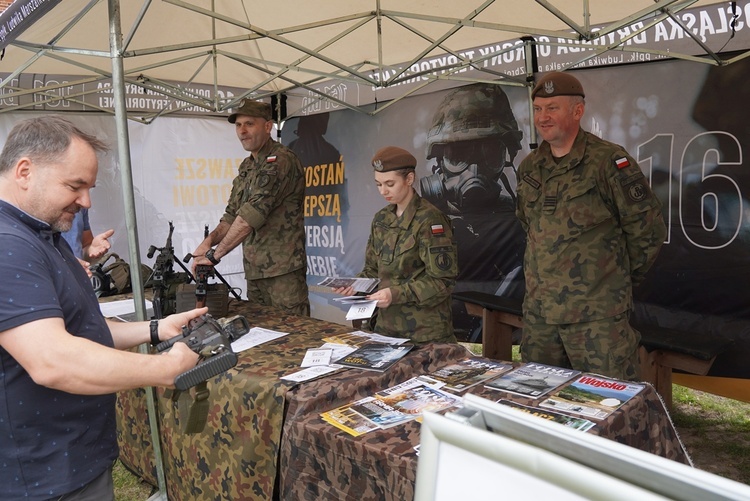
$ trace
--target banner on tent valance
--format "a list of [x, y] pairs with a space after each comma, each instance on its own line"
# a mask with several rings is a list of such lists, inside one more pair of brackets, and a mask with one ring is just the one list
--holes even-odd
[[15, 0], [9, 7], [0, 14], [0, 49], [4, 48], [13, 41], [25, 30], [60, 2], [60, 0]]
[[[634, 22], [591, 42], [573, 40], [564, 37], [536, 36], [537, 71], [543, 72], [570, 68], [589, 68], [648, 62], [668, 59], [674, 53], [692, 55], [706, 54], [701, 44], [713, 52], [743, 50], [750, 47], [750, 3], [733, 7], [727, 2], [692, 9], [686, 9], [649, 27], [649, 20]], [[500, 72], [523, 82], [527, 73], [524, 43], [519, 35], [517, 39], [507, 40], [484, 46], [464, 49], [457, 54], [447, 54], [423, 59], [408, 66], [387, 67], [368, 75], [377, 82], [388, 82], [388, 86], [376, 87], [343, 81], [330, 81], [311, 85], [316, 91], [352, 105], [360, 106], [400, 98], [406, 87], [414, 88], [417, 94], [463, 85], [471, 78], [482, 78], [482, 71]], [[322, 102], [318, 93], [310, 92], [289, 97], [289, 110], [300, 110], [300, 114], [313, 114], [345, 108], [334, 100]], [[434, 82], [424, 89], [416, 89], [430, 80]], [[592, 31], [602, 31], [606, 26], [597, 26]], [[681, 23], [690, 30], [690, 35], [681, 28]]]
[[[0, 107], [5, 108], [16, 107], [39, 111], [113, 111], [115, 99], [114, 90], [110, 79], [91, 81], [89, 77], [70, 75], [58, 75], [22, 73], [11, 80], [6, 87], [0, 89]], [[212, 108], [214, 102], [227, 102], [244, 93], [247, 89], [219, 86], [217, 90], [210, 84], [167, 82], [167, 86], [148, 83], [150, 89], [135, 83], [125, 83], [125, 100], [128, 111], [146, 115], [164, 112], [174, 115], [218, 115]], [[40, 89], [49, 88], [43, 93], [16, 93], [15, 89]], [[5, 79], [9, 77], [10, 73], [0, 73], [0, 78]]]

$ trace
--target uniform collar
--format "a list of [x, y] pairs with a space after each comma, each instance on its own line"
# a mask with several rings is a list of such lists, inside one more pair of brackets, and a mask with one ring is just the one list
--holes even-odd
[[272, 152], [275, 147], [276, 141], [274, 141], [272, 137], [269, 136], [268, 140], [264, 144], [258, 152], [257, 158], [251, 154], [253, 158], [254, 162], [258, 163], [259, 162], [265, 162], [267, 158]]
[[46, 239], [54, 238], [55, 240], [59, 237], [60, 233], [53, 230], [49, 224], [40, 220], [17, 207], [9, 203], [4, 200], [0, 200], [0, 211], [5, 212], [11, 215], [16, 219], [20, 221], [42, 237]]
[[391, 213], [393, 218], [390, 222], [390, 227], [395, 227], [408, 228], [415, 216], [418, 208], [421, 204], [421, 196], [414, 190], [413, 196], [400, 218], [396, 214], [396, 206], [394, 203], [391, 209]]
[[583, 129], [579, 128], [577, 135], [569, 153], [562, 158], [559, 162], [556, 162], [552, 156], [550, 145], [545, 140], [540, 147], [540, 152], [542, 156], [544, 167], [551, 171], [565, 172], [575, 167], [581, 162], [584, 157], [586, 146], [586, 136]]

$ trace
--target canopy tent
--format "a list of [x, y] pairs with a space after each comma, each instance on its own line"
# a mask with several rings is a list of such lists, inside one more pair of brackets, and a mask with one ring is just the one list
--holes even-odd
[[[559, 69], [576, 66], [612, 51], [685, 59], [712, 65], [726, 65], [747, 55], [746, 51], [724, 59], [718, 51], [743, 51], [748, 47], [734, 37], [735, 29], [744, 26], [744, 3], [709, 0], [632, 0], [627, 2], [576, 0], [463, 0], [458, 2], [414, 0], [333, 0], [315, 2], [240, 0], [228, 2], [209, 0], [148, 0], [137, 1], [64, 0], [26, 30], [6, 49], [0, 71], [9, 73], [0, 83], [6, 105], [2, 111], [35, 107], [64, 99], [88, 104], [88, 108], [113, 113], [112, 107], [98, 106], [84, 99], [101, 88], [91, 85], [72, 94], [64, 91], [82, 83], [110, 82], [113, 56], [122, 61], [124, 83], [164, 97], [163, 105], [145, 112], [128, 106], [128, 118], [145, 121], [190, 107], [221, 114], [247, 96], [258, 99], [283, 93], [288, 97], [309, 95], [368, 113], [378, 112], [365, 106], [383, 97], [365, 92], [346, 99], [327, 90], [330, 81], [350, 82], [369, 89], [400, 89], [386, 94], [390, 102], [440, 81], [458, 85], [473, 81], [497, 81], [510, 85], [528, 85], [528, 74], [512, 75], [486, 63], [492, 58], [519, 50], [517, 45], [531, 42], [569, 51], [571, 55]], [[662, 22], [671, 39], [683, 42], [676, 47], [662, 41], [635, 43], [640, 35]], [[718, 23], [690, 14], [685, 10], [713, 5], [724, 14]], [[35, 82], [32, 88], [17, 84], [21, 74], [60, 75], [67, 78]], [[190, 84], [203, 84], [214, 90], [205, 96], [190, 89]], [[112, 31], [113, 22], [122, 27], [121, 43], [115, 46]], [[707, 35], [725, 32], [720, 44], [707, 42]], [[299, 113], [312, 104], [309, 98], [289, 113]], [[225, 96], [218, 91], [223, 86], [241, 90]], [[409, 87], [397, 85], [417, 78], [421, 84]], [[477, 47], [492, 47], [493, 51], [471, 51]]]
[[[477, 81], [529, 87], [538, 68], [536, 57], [546, 49], [567, 55], [555, 69], [577, 68], [608, 54], [642, 55], [631, 60], [662, 57], [678, 58], [719, 67], [747, 57], [747, 3], [706, 0], [468, 0], [453, 1], [399, 0], [328, 0], [321, 2], [238, 0], [219, 2], [212, 0], [107, 0], [66, 0], [59, 3], [6, 47], [0, 63], [0, 113], [22, 110], [54, 110], [61, 101], [80, 105], [80, 110], [114, 114], [119, 132], [119, 152], [133, 283], [140, 283], [140, 260], [130, 164], [127, 119], [148, 123], [160, 116], [197, 110], [203, 114], [224, 115], [244, 98], [262, 99], [287, 97], [288, 115], [313, 113], [316, 103], [329, 103], [373, 115], [411, 94]], [[125, 97], [126, 87], [151, 96], [163, 96], [151, 106], [132, 105]], [[642, 43], [638, 38], [662, 22], [669, 40], [650, 39]], [[688, 12], [698, 8], [712, 8], [716, 22]], [[497, 59], [515, 60], [523, 71], [506, 71]], [[357, 91], [342, 95], [332, 83], [347, 82]], [[105, 88], [115, 97], [104, 104], [90, 97], [101, 94]], [[135, 291], [139, 314], [145, 316], [142, 290]], [[157, 434], [152, 440], [159, 455]]]

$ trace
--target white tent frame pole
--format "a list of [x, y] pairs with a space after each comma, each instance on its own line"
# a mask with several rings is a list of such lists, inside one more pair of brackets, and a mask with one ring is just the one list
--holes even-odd
[[[146, 320], [146, 312], [142, 279], [132, 175], [125, 94], [125, 83], [122, 50], [122, 38], [119, 0], [108, 0], [109, 18], [110, 47], [112, 66], [112, 77], [119, 160], [129, 250], [131, 279], [137, 319]], [[146, 388], [147, 408], [157, 474], [158, 492], [151, 499], [167, 499], [166, 486], [158, 427], [155, 400], [155, 392], [153, 388]], [[146, 345], [141, 345], [139, 349], [142, 353], [147, 351]]]

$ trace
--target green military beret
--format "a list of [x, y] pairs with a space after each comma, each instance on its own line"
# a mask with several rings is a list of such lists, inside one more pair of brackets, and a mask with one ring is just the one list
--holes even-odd
[[377, 151], [372, 159], [372, 165], [375, 170], [381, 172], [386, 172], [406, 168], [415, 168], [417, 163], [416, 158], [409, 152], [401, 148], [393, 146], [387, 146]]
[[229, 123], [235, 123], [237, 116], [242, 115], [262, 118], [268, 121], [272, 120], [272, 113], [271, 106], [267, 103], [246, 99], [241, 101], [239, 107], [235, 109], [233, 113], [228, 118]]
[[566, 95], [573, 95], [585, 97], [585, 93], [581, 84], [574, 76], [566, 72], [549, 72], [542, 77], [536, 84], [532, 91], [532, 100], [536, 97], [550, 97]]

